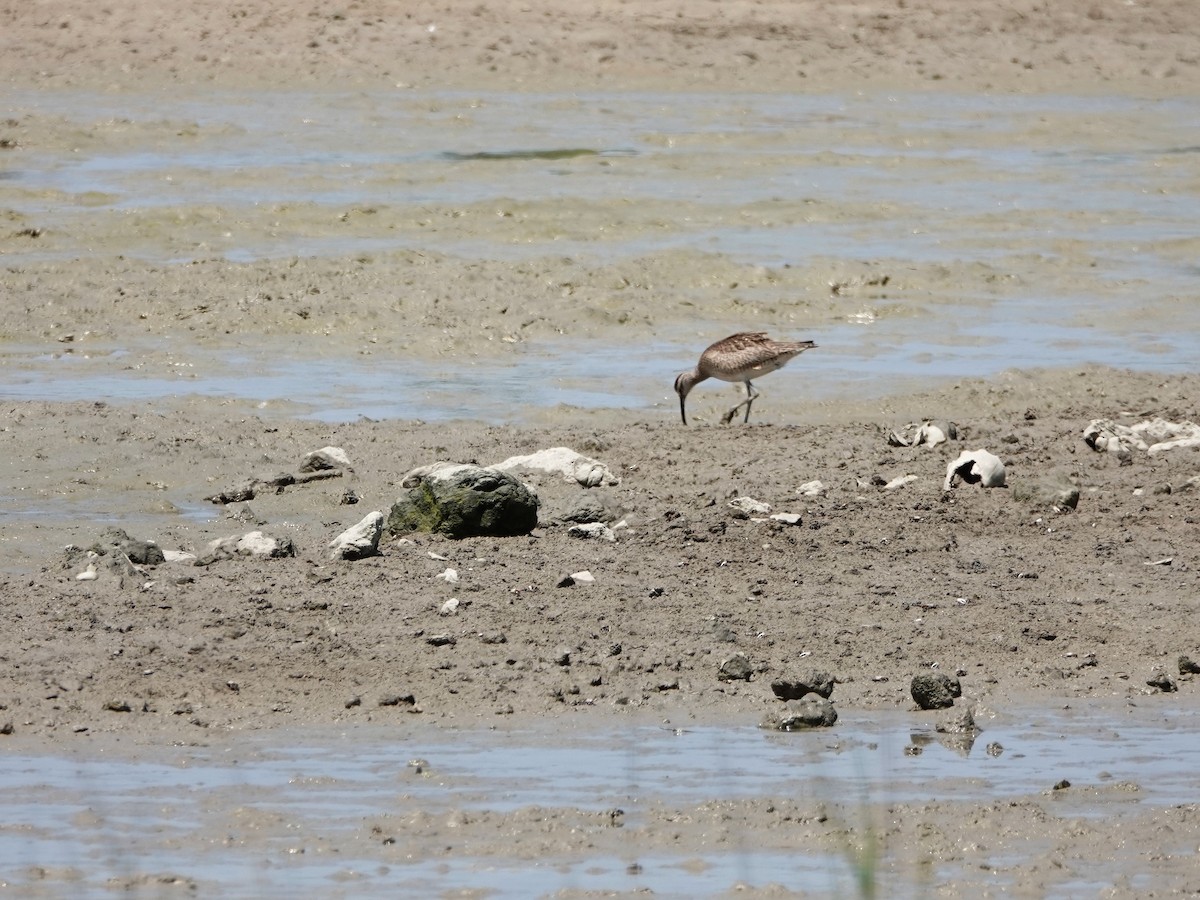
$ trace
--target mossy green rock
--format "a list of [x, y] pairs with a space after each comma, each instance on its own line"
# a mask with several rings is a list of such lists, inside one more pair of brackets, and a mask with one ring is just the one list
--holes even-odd
[[454, 538], [481, 536], [513, 536], [527, 534], [536, 527], [539, 502], [536, 495], [511, 475], [497, 470], [470, 465], [456, 465], [434, 470], [417, 478], [406, 480], [407, 491], [392, 506], [388, 520], [388, 529], [393, 535], [416, 531], [442, 534]]

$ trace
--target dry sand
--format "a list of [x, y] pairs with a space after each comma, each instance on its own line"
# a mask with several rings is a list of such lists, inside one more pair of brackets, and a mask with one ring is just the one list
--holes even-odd
[[[770, 680], [815, 669], [834, 673], [839, 707], [910, 709], [909, 679], [934, 667], [960, 676], [968, 700], [997, 708], [1111, 699], [1195, 707], [1195, 682], [1176, 670], [1181, 653], [1200, 658], [1197, 573], [1196, 450], [1134, 455], [1128, 464], [1088, 449], [1080, 434], [1091, 417], [1191, 419], [1200, 378], [1092, 368], [1013, 373], [872, 403], [770, 404], [803, 378], [804, 357], [767, 381], [751, 427], [681, 427], [669, 402], [651, 420], [560, 410], [535, 427], [366, 421], [328, 426], [224, 400], [184, 399], [170, 403], [4, 403], [0, 470], [13, 507], [45, 514], [12, 516], [3, 526], [1, 590], [9, 625], [0, 636], [0, 719], [25, 746], [47, 748], [111, 731], [152, 745], [240, 729], [422, 719], [464, 725], [560, 716], [748, 723], [775, 706]], [[1155, 98], [1193, 93], [1200, 80], [1199, 21], [1191, 1], [1136, 3], [606, 3], [586, 12], [548, 3], [353, 3], [341, 8], [280, 3], [99, 4], [63, 0], [0, 9], [0, 78], [11, 89], [161, 93], [164, 104], [209, 90], [421, 88], [784, 91], [919, 90], [985, 92], [1103, 93]], [[469, 275], [482, 294], [519, 296], [520, 310], [479, 305], [454, 258], [396, 253], [366, 259], [150, 264], [121, 256], [129, 232], [85, 233], [98, 219], [66, 213], [49, 247], [92, 246], [72, 260], [11, 266], [1, 273], [8, 342], [66, 350], [83, 336], [125, 335], [152, 344], [170, 334], [212, 349], [259, 338], [356, 352], [372, 317], [371, 351], [431, 356], [508, 353], [503, 339], [480, 346], [456, 334], [470, 327], [502, 339], [520, 318], [523, 341], [551, 335], [618, 335], [631, 301], [611, 299], [605, 278], [687, 284], [689, 301], [656, 306], [658, 324], [686, 324], [699, 303], [720, 304], [721, 285], [756, 274], [721, 260], [718, 276], [694, 279], [694, 256], [626, 262], [618, 273], [558, 259], [536, 267], [481, 259]], [[626, 524], [615, 543], [580, 542], [556, 520], [581, 491], [553, 478], [538, 480], [543, 524], [527, 539], [385, 538], [380, 556], [352, 563], [329, 561], [325, 544], [371, 509], [387, 510], [407, 469], [439, 459], [493, 461], [562, 444], [605, 461], [622, 479], [602, 497]], [[143, 575], [80, 581], [62, 546], [90, 546], [109, 523], [175, 550], [260, 526], [295, 540], [296, 559], [162, 565]], [[307, 451], [331, 444], [346, 448], [356, 473], [256, 497], [240, 518], [204, 518], [205, 497], [252, 476], [292, 470]], [[1163, 890], [1197, 890], [1195, 877], [1170, 853], [1151, 866], [1156, 840], [1097, 828], [1079, 858], [1122, 852]], [[940, 490], [948, 458], [975, 446], [992, 448], [1007, 463], [1010, 488]], [[3, 161], [79, 139], [62, 121], [32, 115], [0, 123]], [[889, 447], [887, 433], [919, 415], [954, 419], [963, 440], [934, 450]], [[382, 316], [391, 277], [404, 270], [444, 302]], [[1034, 484], [1074, 482], [1082, 492], [1077, 512], [1057, 514], [1030, 495]], [[211, 223], [200, 218], [145, 225], [148, 244], [204, 238]], [[737, 516], [727, 501], [745, 494], [802, 517], [795, 526]], [[754, 676], [744, 683], [718, 680], [717, 664], [738, 650], [749, 656]], [[1031, 895], [1059, 882], [1045, 862], [1011, 870]], [[814, 292], [835, 273], [809, 270], [763, 291]], [[949, 802], [922, 810], [951, 832], [976, 814]], [[778, 828], [777, 813], [738, 807], [748, 830]], [[1197, 838], [1196, 807], [1173, 810], [1169, 827]], [[1069, 842], [1070, 824], [1040, 821], [1048, 843]], [[897, 812], [893, 850], [919, 842]], [[1179, 694], [1159, 694], [1146, 681], [1164, 673], [1179, 681]], [[597, 582], [557, 587], [562, 574], [587, 569]], [[13, 215], [3, 246], [30, 239]], [[919, 480], [893, 492], [877, 484], [908, 473]], [[559, 303], [567, 280], [590, 305]], [[997, 808], [994, 834], [1021, 826]], [[816, 498], [795, 491], [815, 478], [827, 486]], [[1088, 279], [1066, 263], [1048, 279]], [[833, 840], [813, 818], [807, 841]], [[457, 586], [434, 578], [448, 566], [461, 574]], [[450, 596], [461, 601], [457, 616], [437, 614]], [[911, 277], [926, 284], [942, 276], [919, 267]], [[695, 394], [698, 413], [719, 404]], [[798, 317], [768, 312], [772, 326]], [[533, 825], [491, 824], [525, 834]], [[812, 302], [797, 321], [816, 321]], [[348, 487], [362, 502], [341, 504]]]

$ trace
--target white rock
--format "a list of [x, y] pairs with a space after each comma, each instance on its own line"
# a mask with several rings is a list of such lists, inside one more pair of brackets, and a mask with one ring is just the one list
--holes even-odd
[[216, 539], [208, 544], [209, 554], [226, 557], [238, 554], [268, 557], [295, 556], [294, 547], [290, 540], [269, 536], [260, 531], [253, 531], [242, 535]]
[[896, 490], [918, 480], [918, 476], [914, 474], [907, 474], [891, 480], [883, 486], [883, 490], [888, 491]]
[[278, 540], [259, 531], [253, 531], [245, 534], [237, 539], [235, 546], [236, 552], [254, 555], [270, 556], [275, 550], [278, 545]]
[[87, 581], [96, 580], [98, 577], [98, 573], [95, 564], [89, 564], [86, 569], [75, 576], [76, 580]]
[[1185, 422], [1180, 425], [1177, 432], [1174, 436], [1157, 442], [1149, 446], [1147, 453], [1152, 455], [1169, 450], [1184, 448], [1200, 447], [1200, 427], [1190, 422]]
[[620, 480], [602, 463], [594, 459], [584, 456], [566, 447], [555, 447], [524, 456], [514, 456], [494, 465], [493, 468], [503, 471], [518, 469], [562, 475], [566, 480], [574, 481], [586, 487], [620, 484]]
[[439, 610], [439, 615], [444, 616], [456, 615], [460, 604], [458, 598], [450, 598], [442, 604]]
[[824, 493], [826, 489], [825, 485], [819, 480], [812, 480], [801, 485], [796, 489], [796, 493], [803, 496], [817, 496]]
[[770, 510], [770, 505], [766, 503], [750, 497], [742, 496], [729, 501], [728, 506], [732, 508], [748, 514], [767, 514]]
[[441, 461], [412, 469], [401, 478], [400, 485], [403, 489], [415, 487], [425, 480], [438, 481], [449, 479], [462, 470], [474, 470], [481, 467], [473, 464], [456, 463]]
[[794, 513], [777, 513], [770, 516], [770, 519], [789, 525], [799, 525], [801, 522], [801, 515]]
[[570, 577], [577, 583], [594, 583], [596, 579], [590, 571], [584, 570], [576, 573], [571, 573]]
[[183, 562], [193, 560], [197, 557], [195, 554], [183, 551], [173, 550], [163, 550], [164, 557], [166, 562]]
[[971, 484], [979, 483], [984, 487], [996, 487], [1005, 486], [1006, 476], [1004, 465], [998, 457], [983, 448], [972, 451], [965, 451], [948, 464], [943, 490], [951, 490], [959, 479]]
[[570, 526], [567, 531], [568, 535], [573, 537], [584, 538], [600, 539], [612, 542], [616, 541], [616, 536], [612, 529], [603, 523], [596, 522]]
[[383, 528], [384, 516], [381, 511], [373, 511], [356, 524], [331, 541], [329, 545], [331, 557], [353, 560], [376, 555]]
[[435, 577], [446, 582], [448, 584], [456, 584], [459, 580], [459, 576], [456, 570], [452, 568], [447, 568], [446, 570], [436, 576]]
[[300, 472], [309, 472], [341, 468], [353, 471], [349, 458], [345, 451], [338, 447], [329, 446], [310, 452], [305, 456], [300, 467]]

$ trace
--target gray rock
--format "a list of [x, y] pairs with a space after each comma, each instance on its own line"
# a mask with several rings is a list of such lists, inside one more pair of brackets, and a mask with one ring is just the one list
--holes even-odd
[[719, 666], [718, 673], [718, 678], [723, 681], [729, 681], [742, 680], [749, 681], [753, 674], [753, 670], [749, 660], [745, 653], [738, 651], [732, 656], [722, 661]]
[[492, 469], [471, 465], [439, 464], [412, 471], [401, 483], [408, 490], [391, 508], [387, 523], [390, 533], [401, 534], [416, 531], [442, 534], [454, 538], [478, 536], [513, 536], [527, 534], [536, 527], [539, 502], [535, 494], [509, 474]]
[[1198, 664], [1186, 655], [1181, 655], [1178, 660], [1178, 664], [1179, 674], [1183, 675], [1200, 674], [1200, 664]]
[[570, 508], [559, 517], [562, 522], [572, 524], [583, 524], [605, 522], [610, 518], [610, 514], [602, 500], [593, 493], [586, 492], [580, 494]]
[[1047, 477], [1019, 486], [1014, 492], [1014, 497], [1037, 507], [1050, 509], [1056, 512], [1070, 512], [1076, 509], [1080, 498], [1079, 488], [1068, 478]]
[[810, 695], [800, 700], [789, 701], [785, 712], [771, 711], [764, 720], [761, 727], [784, 731], [791, 731], [822, 727], [830, 727], [836, 723], [838, 715], [831, 701], [823, 697]]
[[784, 701], [799, 700], [812, 692], [824, 698], [829, 698], [833, 692], [835, 681], [829, 673], [813, 671], [801, 678], [795, 679], [782, 679], [771, 682], [771, 688], [776, 697]]
[[935, 673], [921, 674], [913, 677], [910, 689], [913, 699], [921, 709], [940, 709], [952, 706], [955, 698], [961, 696], [961, 687], [957, 679], [951, 678], [940, 671]]

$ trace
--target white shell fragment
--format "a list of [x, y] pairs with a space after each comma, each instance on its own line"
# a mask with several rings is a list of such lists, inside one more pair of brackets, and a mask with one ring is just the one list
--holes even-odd
[[452, 568], [447, 568], [446, 570], [436, 576], [435, 577], [446, 582], [448, 584], [456, 584], [459, 580], [459, 576], [456, 570]]
[[524, 456], [513, 456], [491, 467], [504, 472], [513, 469], [527, 470], [553, 474], [561, 474], [567, 481], [574, 481], [585, 487], [594, 487], [602, 485], [617, 485], [621, 481], [604, 464], [594, 459], [584, 456], [566, 447], [555, 447]]
[[370, 513], [359, 522], [335, 538], [329, 545], [331, 558], [354, 560], [377, 554], [384, 521], [384, 517], [382, 511], [375, 511]]
[[797, 494], [803, 496], [817, 496], [825, 492], [826, 488], [824, 484], [819, 480], [813, 480], [800, 485], [796, 490]]
[[936, 423], [929, 421], [918, 423], [910, 423], [902, 428], [892, 432], [889, 436], [889, 443], [895, 446], [924, 446], [933, 447], [948, 440], [957, 438], [957, 430], [953, 423]]
[[450, 598], [441, 605], [439, 609], [439, 615], [444, 617], [454, 615], [457, 613], [460, 603], [457, 598]]
[[729, 501], [728, 506], [741, 512], [751, 515], [762, 515], [770, 512], [770, 505], [766, 503], [750, 497], [742, 496]]
[[970, 484], [980, 484], [984, 487], [1000, 487], [1006, 485], [1006, 477], [1004, 465], [998, 457], [983, 448], [972, 451], [965, 451], [948, 465], [943, 490], [950, 491], [959, 479]]
[[98, 577], [98, 573], [94, 563], [88, 565], [86, 569], [75, 576], [76, 580], [85, 581], [96, 580]]
[[801, 515], [794, 513], [777, 513], [771, 515], [769, 519], [788, 525], [799, 525], [801, 522]]
[[893, 479], [885, 484], [882, 489], [886, 491], [894, 491], [918, 480], [918, 476], [914, 474], [907, 474]]
[[1130, 426], [1121, 425], [1107, 419], [1093, 419], [1082, 433], [1085, 441], [1094, 451], [1122, 454], [1134, 449], [1144, 451], [1152, 455], [1172, 449], [1200, 446], [1200, 426], [1190, 421], [1172, 422], [1157, 416]]

